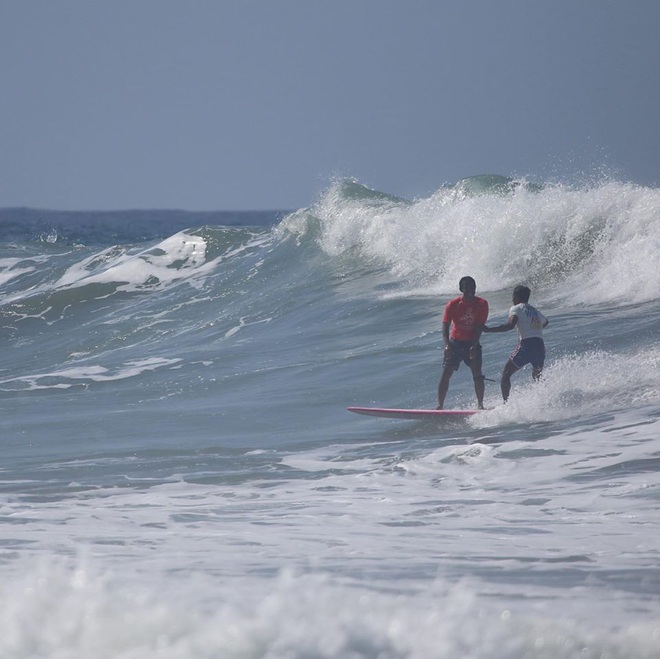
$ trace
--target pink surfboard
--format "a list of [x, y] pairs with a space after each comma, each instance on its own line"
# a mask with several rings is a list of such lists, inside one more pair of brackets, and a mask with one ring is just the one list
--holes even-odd
[[445, 410], [423, 409], [371, 408], [373, 407], [348, 407], [347, 410], [359, 414], [372, 416], [410, 420], [449, 419], [451, 418], [456, 419], [466, 418], [477, 413], [482, 410]]

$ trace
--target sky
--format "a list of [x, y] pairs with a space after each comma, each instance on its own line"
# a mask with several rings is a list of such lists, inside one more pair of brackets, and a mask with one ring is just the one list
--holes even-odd
[[292, 209], [310, 206], [335, 178], [352, 177], [371, 188], [410, 199], [427, 197], [441, 186], [471, 175], [490, 174], [569, 182], [603, 176], [654, 187], [660, 183], [660, 2], [654, 0], [179, 0], [0, 0], [0, 207], [22, 206], [65, 210], [112, 210], [150, 208], [196, 210], [245, 210]]

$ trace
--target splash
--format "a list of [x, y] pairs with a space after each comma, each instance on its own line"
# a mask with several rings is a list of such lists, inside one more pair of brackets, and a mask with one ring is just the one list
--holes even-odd
[[470, 179], [442, 188], [428, 198], [410, 202], [366, 188], [355, 181], [336, 181], [314, 206], [286, 218], [283, 227], [299, 235], [311, 229], [322, 249], [332, 257], [350, 254], [359, 259], [385, 264], [392, 274], [407, 284], [440, 293], [455, 292], [457, 279], [468, 273], [476, 278], [481, 291], [503, 290], [523, 281], [543, 291], [546, 296], [566, 300], [566, 289], [571, 291], [571, 301], [583, 304], [641, 302], [657, 299], [660, 285], [660, 190], [611, 181], [580, 188], [559, 184], [540, 186], [495, 176]]
[[626, 354], [616, 354], [606, 351], [593, 351], [581, 354], [567, 355], [561, 357], [546, 367], [541, 382], [531, 383], [529, 369], [522, 371], [514, 376], [514, 384], [509, 402], [505, 405], [499, 405], [489, 413], [476, 416], [469, 422], [476, 427], [489, 427], [509, 423], [526, 423], [547, 422], [589, 417], [593, 415], [628, 409], [660, 404], [660, 349], [647, 349]]
[[4, 585], [0, 645], [3, 658], [31, 657], [120, 659], [214, 659], [265, 659], [278, 657], [331, 659], [364, 658], [419, 659], [466, 656], [505, 659], [524, 656], [539, 659], [571, 659], [577, 657], [657, 657], [653, 624], [630, 626], [615, 634], [592, 630], [566, 619], [552, 620], [509, 609], [502, 610], [475, 597], [468, 584], [448, 585], [439, 580], [416, 592], [401, 595], [371, 590], [322, 575], [300, 575], [287, 571], [257, 587], [245, 580], [219, 589], [222, 603], [215, 610], [199, 602], [194, 590], [209, 591], [209, 579], [191, 579], [168, 591], [161, 585], [136, 582], [129, 587], [112, 574], [102, 573], [88, 559], [75, 566], [48, 560], [35, 567], [26, 565], [20, 577]]

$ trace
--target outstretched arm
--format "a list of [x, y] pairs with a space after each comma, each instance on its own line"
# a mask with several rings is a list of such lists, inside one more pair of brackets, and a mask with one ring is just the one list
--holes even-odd
[[514, 315], [509, 317], [506, 323], [498, 326], [490, 327], [483, 326], [483, 332], [488, 333], [496, 333], [508, 331], [514, 329], [518, 321], [518, 317]]

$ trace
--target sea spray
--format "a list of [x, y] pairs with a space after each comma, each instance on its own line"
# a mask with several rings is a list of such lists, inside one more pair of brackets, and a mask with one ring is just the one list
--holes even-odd
[[318, 243], [332, 257], [349, 252], [371, 262], [384, 263], [399, 280], [440, 293], [453, 291], [459, 278], [467, 272], [476, 278], [481, 291], [501, 290], [525, 281], [559, 298], [568, 299], [567, 288], [573, 301], [585, 304], [625, 300], [641, 302], [656, 298], [660, 284], [660, 190], [615, 182], [605, 182], [582, 188], [559, 184], [532, 187], [523, 183], [503, 188], [501, 182], [479, 187], [479, 193], [466, 193], [465, 187], [441, 188], [431, 197], [410, 202], [378, 193], [354, 182], [338, 181], [311, 208], [284, 219], [283, 226], [299, 233], [310, 226], [319, 232]]

